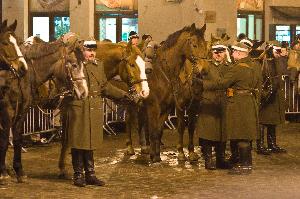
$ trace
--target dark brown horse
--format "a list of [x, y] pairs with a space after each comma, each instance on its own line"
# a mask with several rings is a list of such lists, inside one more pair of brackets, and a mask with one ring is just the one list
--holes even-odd
[[185, 111], [184, 110], [186, 103], [179, 100], [183, 97], [179, 97], [187, 92], [191, 92], [191, 89], [186, 90], [180, 85], [179, 74], [187, 60], [194, 64], [205, 58], [207, 54], [206, 47], [207, 45], [204, 39], [204, 33], [206, 28], [205, 24], [201, 29], [197, 29], [194, 24], [192, 26], [184, 28], [170, 35], [167, 39], [157, 51], [157, 55], [153, 62], [153, 72], [148, 76], [148, 80], [151, 92], [148, 98], [144, 102], [144, 106], [146, 113], [146, 128], [149, 132], [150, 144], [150, 157], [153, 162], [161, 161], [160, 156], [160, 151], [161, 139], [164, 121], [166, 120], [169, 113], [173, 110], [174, 106], [179, 110]]
[[27, 64], [19, 47], [14, 33], [15, 30], [17, 25], [17, 21], [16, 21], [12, 24], [9, 26], [7, 26], [7, 20], [4, 21], [4, 22], [0, 24], [0, 69], [3, 70], [11, 70], [9, 71], [20, 73], [24, 73], [28, 68]]
[[11, 127], [13, 134], [14, 155], [13, 160], [13, 167], [16, 173], [18, 182], [24, 182], [25, 176], [23, 169], [21, 160], [22, 138], [22, 134], [23, 122], [29, 107], [38, 103], [37, 90], [39, 86], [49, 79], [54, 77], [66, 81], [66, 79], [70, 79], [69, 76], [66, 65], [74, 65], [78, 64], [82, 54], [80, 51], [79, 44], [75, 43], [72, 45], [67, 46], [60, 40], [50, 43], [33, 44], [32, 46], [23, 48], [23, 54], [24, 54], [28, 64], [28, 71], [23, 78], [16, 78], [11, 81], [7, 90], [4, 96], [3, 103], [1, 107], [5, 112], [6, 123], [5, 124], [5, 130], [6, 140], [4, 140], [3, 151], [1, 151], [1, 167], [5, 169], [5, 159], [8, 140], [9, 130]]

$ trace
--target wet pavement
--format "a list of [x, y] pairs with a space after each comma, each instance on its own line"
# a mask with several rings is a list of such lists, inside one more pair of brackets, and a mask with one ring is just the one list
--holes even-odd
[[[114, 198], [134, 198], [147, 198], [151, 199], [170, 198], [182, 199], [191, 198], [267, 198], [300, 198], [300, 124], [293, 123], [291, 124], [286, 124], [279, 128], [279, 132], [278, 141], [280, 145], [288, 150], [288, 154], [274, 154], [270, 156], [261, 156], [253, 152], [254, 165], [254, 169], [252, 174], [248, 176], [236, 176], [228, 175], [226, 170], [209, 171], [204, 169], [204, 163], [202, 159], [198, 162], [194, 163], [184, 162], [178, 162], [176, 156], [177, 155], [176, 148], [177, 136], [175, 132], [165, 131], [163, 138], [164, 146], [162, 149], [162, 162], [153, 164], [146, 158], [139, 155], [140, 152], [137, 146], [137, 137], [134, 138], [137, 155], [131, 157], [124, 155], [125, 149], [125, 134], [121, 134], [117, 136], [106, 137], [102, 146], [95, 154], [96, 175], [107, 183], [104, 187], [87, 186], [83, 188], [79, 188], [74, 186], [71, 179], [64, 180], [58, 179], [58, 170], [57, 166], [60, 147], [59, 143], [52, 143], [48, 145], [37, 146], [29, 148], [27, 153], [23, 153], [23, 159], [25, 170], [28, 176], [28, 182], [21, 184], [16, 183], [14, 177], [8, 185], [0, 186], [0, 198]], [[67, 166], [70, 176], [72, 172], [70, 154], [67, 160]], [[10, 147], [7, 163], [11, 163], [12, 150]], [[200, 155], [198, 146], [195, 151]]]

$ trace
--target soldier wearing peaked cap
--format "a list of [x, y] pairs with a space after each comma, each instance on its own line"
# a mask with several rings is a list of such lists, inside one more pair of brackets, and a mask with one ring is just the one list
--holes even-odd
[[[262, 92], [262, 98], [263, 100], [260, 108], [259, 119], [262, 126], [267, 128], [267, 135], [268, 151], [275, 153], [283, 153], [287, 151], [281, 148], [277, 145], [276, 132], [276, 127], [280, 124], [284, 123], [285, 119], [285, 107], [284, 86], [285, 64], [284, 59], [281, 55], [281, 44], [277, 41], [271, 41], [267, 43], [266, 58], [265, 56], [263, 63], [263, 83], [267, 79], [269, 83], [268, 87], [272, 88], [267, 92]], [[261, 133], [263, 136], [264, 128], [261, 128]]]
[[[94, 163], [93, 150], [97, 149], [102, 140], [103, 132], [103, 112], [102, 97], [107, 97], [113, 99], [119, 99], [130, 98], [128, 94], [124, 91], [119, 89], [108, 83], [104, 72], [104, 68], [101, 61], [95, 59], [97, 44], [95, 40], [86, 40], [83, 45], [84, 48], [83, 55], [85, 59], [83, 62], [84, 66], [84, 74], [86, 78], [88, 90], [88, 95], [86, 98], [82, 96], [76, 97], [70, 97], [67, 101], [63, 112], [65, 120], [64, 120], [68, 137], [68, 141], [71, 148], [73, 171], [74, 169], [74, 176], [73, 180], [75, 186], [83, 187], [87, 184], [90, 185], [103, 186], [105, 183], [101, 180], [97, 178], [95, 174]], [[85, 172], [85, 177], [83, 174], [83, 169]]]
[[[225, 132], [222, 129], [222, 120], [224, 104], [225, 92], [224, 90], [207, 90], [202, 93], [203, 98], [200, 102], [199, 115], [196, 126], [196, 132], [199, 137], [199, 144], [201, 148], [202, 153], [205, 160], [205, 168], [210, 170], [215, 169], [228, 169], [229, 167], [228, 163], [225, 160], [226, 136]], [[213, 82], [223, 79], [224, 75], [228, 70], [230, 66], [228, 49], [225, 43], [217, 42], [212, 45], [211, 50], [211, 59], [206, 67], [202, 70], [201, 75], [204, 80], [215, 81]], [[216, 164], [213, 163], [212, 152], [213, 147], [215, 148], [216, 156]]]
[[237, 162], [233, 166], [229, 174], [249, 174], [252, 170], [252, 158], [250, 142], [251, 141], [256, 138], [258, 127], [258, 110], [255, 93], [259, 86], [259, 77], [251, 65], [253, 64], [251, 59], [249, 56], [249, 50], [248, 46], [242, 43], [235, 43], [232, 47], [233, 52], [232, 55], [236, 63], [225, 73], [224, 77], [216, 81], [206, 80], [194, 80], [193, 86], [197, 87], [201, 87], [205, 90], [212, 90], [227, 89], [227, 95], [224, 113], [224, 120], [222, 123], [222, 127], [228, 139], [236, 145], [234, 154], [237, 158]]

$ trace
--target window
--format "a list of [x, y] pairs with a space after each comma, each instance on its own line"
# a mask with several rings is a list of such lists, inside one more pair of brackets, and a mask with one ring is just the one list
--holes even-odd
[[299, 34], [300, 34], [300, 25], [297, 25], [296, 28], [296, 35]]
[[95, 38], [101, 40], [105, 39], [109, 39], [113, 42], [115, 43], [121, 41], [128, 41], [128, 35], [130, 31], [134, 31], [138, 32], [138, 22], [137, 13], [125, 13], [127, 14], [121, 13], [99, 13], [96, 19], [97, 23], [96, 22], [95, 33]]
[[286, 25], [278, 25], [276, 26], [276, 30], [275, 37], [276, 35], [276, 40], [282, 42], [282, 41], [286, 41], [290, 43], [291, 41], [291, 35], [290, 26]]
[[49, 42], [49, 41], [53, 41], [57, 39], [62, 35], [70, 31], [70, 19], [67, 14], [62, 14], [56, 13], [58, 14], [52, 13], [31, 13], [29, 28], [29, 36], [38, 36], [43, 40]]
[[256, 40], [262, 40], [263, 38], [263, 23], [262, 14], [254, 13], [239, 13], [237, 19], [237, 36], [241, 33], [242, 33], [246, 34], [249, 39]]

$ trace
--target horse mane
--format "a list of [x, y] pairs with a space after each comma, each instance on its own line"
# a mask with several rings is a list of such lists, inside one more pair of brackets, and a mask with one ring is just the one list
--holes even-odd
[[46, 42], [35, 43], [27, 47], [25, 46], [21, 46], [21, 49], [24, 56], [28, 59], [39, 59], [39, 58], [53, 54], [59, 51], [59, 48], [64, 45], [63, 44], [60, 40], [48, 43]]
[[204, 39], [203, 29], [194, 28], [196, 27], [192, 25], [193, 26], [186, 26], [180, 30], [177, 31], [169, 35], [166, 40], [162, 43], [162, 49], [164, 50], [169, 49], [174, 46], [179, 38], [183, 32], [193, 33], [198, 37], [196, 38], [200, 38]]

